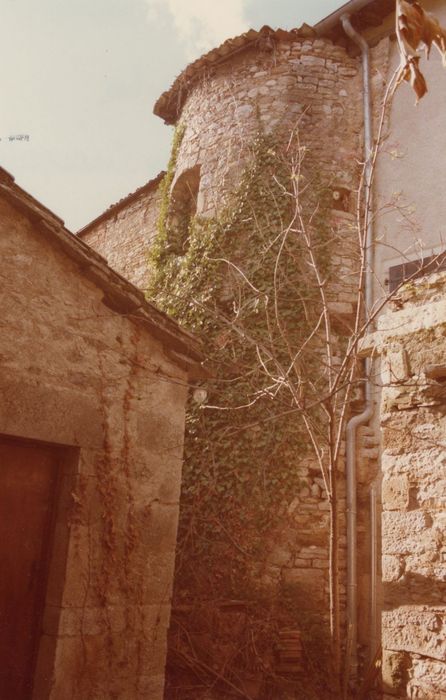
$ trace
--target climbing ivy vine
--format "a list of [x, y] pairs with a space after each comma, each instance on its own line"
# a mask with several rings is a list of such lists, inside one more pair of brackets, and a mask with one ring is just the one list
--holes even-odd
[[[300, 348], [299, 363], [304, 363], [316, 386], [320, 372], [318, 338], [306, 340], [320, 311], [317, 290], [306, 285], [307, 260], [293, 220], [291, 176], [287, 154], [278, 140], [259, 131], [248, 148], [248, 156], [238, 184], [228, 196], [224, 208], [212, 217], [195, 216], [189, 221], [188, 246], [180, 256], [168, 244], [173, 235], [170, 214], [170, 193], [184, 129], [181, 125], [175, 132], [171, 159], [164, 179], [157, 237], [150, 253], [149, 298], [203, 339], [211, 379], [207, 383], [208, 398], [205, 407], [190, 401], [187, 418], [176, 579], [176, 602], [224, 598], [251, 599], [262, 595], [262, 585], [256, 574], [261, 572], [265, 551], [265, 540], [280, 515], [286, 517], [288, 505], [303, 484], [298, 470], [308, 451], [308, 440], [298, 415], [293, 410], [293, 397], [270, 386], [268, 368], [286, 362], [292, 348]], [[329, 275], [329, 239], [324, 208], [325, 192], [317, 175], [309, 168], [303, 189], [315, 232], [315, 253], [324, 274]], [[290, 233], [285, 242], [282, 233], [289, 228]]]

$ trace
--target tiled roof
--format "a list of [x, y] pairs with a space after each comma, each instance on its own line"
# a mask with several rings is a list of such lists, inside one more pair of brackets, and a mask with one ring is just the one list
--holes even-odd
[[280, 29], [274, 30], [268, 26], [264, 26], [261, 30], [250, 30], [239, 36], [227, 40], [218, 47], [210, 51], [189, 65], [174, 82], [170, 89], [162, 94], [155, 104], [154, 113], [162, 118], [168, 124], [174, 124], [178, 117], [191, 85], [204, 69], [209, 68], [225, 61], [232, 56], [250, 48], [263, 48], [267, 50], [273, 46], [273, 42], [312, 37], [316, 36], [315, 32], [308, 24], [303, 24], [299, 29], [287, 30]]
[[[224, 62], [234, 55], [250, 48], [263, 48], [267, 50], [273, 47], [273, 42], [288, 41], [301, 38], [323, 37], [346, 45], [348, 41], [338, 20], [330, 28], [326, 29], [327, 20], [323, 20], [313, 27], [304, 23], [300, 28], [290, 30], [276, 29], [266, 26], [258, 31], [252, 29], [237, 37], [228, 39], [224, 43], [208, 52], [192, 63], [177, 77], [170, 89], [163, 93], [157, 101], [153, 111], [168, 124], [175, 124], [180, 114], [190, 88], [199, 77], [206, 69]], [[346, 3], [326, 19], [339, 14], [340, 10], [351, 13], [355, 25], [361, 31], [370, 26], [377, 26], [382, 22], [383, 18], [394, 10], [395, 0], [370, 0], [361, 4], [359, 9], [358, 3], [353, 0]]]
[[107, 265], [107, 261], [79, 238], [65, 228], [63, 221], [16, 184], [12, 175], [0, 167], [0, 195], [32, 222], [41, 235], [61, 250], [77, 264], [81, 275], [87, 278], [103, 291], [103, 303], [113, 311], [145, 326], [151, 335], [161, 341], [167, 354], [180, 366], [184, 367], [189, 373], [190, 377], [204, 377], [206, 373], [201, 366], [203, 357], [200, 343], [194, 336], [146, 299], [143, 293], [115, 271]]
[[128, 206], [132, 202], [142, 195], [156, 189], [165, 175], [165, 171], [161, 171], [157, 176], [127, 195], [111, 205], [103, 212], [78, 231], [75, 235], [81, 237], [99, 223], [104, 220], [117, 214], [121, 210]]

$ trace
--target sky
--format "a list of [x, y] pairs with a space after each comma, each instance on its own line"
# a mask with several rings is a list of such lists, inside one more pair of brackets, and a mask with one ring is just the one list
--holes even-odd
[[[162, 92], [168, 89], [177, 75], [193, 60], [230, 37], [265, 25], [288, 29], [317, 22], [342, 4], [341, 0], [40, 0], [1, 0], [0, 47], [0, 165], [13, 174], [17, 183], [63, 219], [70, 230], [77, 231], [110, 205], [152, 178], [165, 167], [169, 156], [172, 129], [152, 114], [153, 105]], [[29, 140], [9, 140], [10, 135], [29, 135]]]

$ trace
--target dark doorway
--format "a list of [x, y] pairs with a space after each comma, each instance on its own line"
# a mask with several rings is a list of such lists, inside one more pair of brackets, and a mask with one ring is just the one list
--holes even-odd
[[50, 549], [51, 545], [58, 476], [58, 453], [49, 446], [12, 440], [0, 436], [0, 667], [0, 699], [5, 700], [27, 700], [31, 697], [34, 671], [41, 629]]

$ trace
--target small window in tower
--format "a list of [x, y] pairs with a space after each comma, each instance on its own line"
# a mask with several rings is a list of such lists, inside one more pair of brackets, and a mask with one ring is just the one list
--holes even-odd
[[351, 194], [350, 190], [344, 187], [340, 186], [341, 187], [335, 187], [332, 191], [332, 208], [340, 211], [349, 212], [351, 203]]
[[189, 241], [190, 224], [197, 211], [197, 203], [200, 181], [200, 166], [198, 165], [181, 173], [172, 190], [168, 217], [169, 239], [169, 249], [177, 255], [184, 255], [188, 249]]

